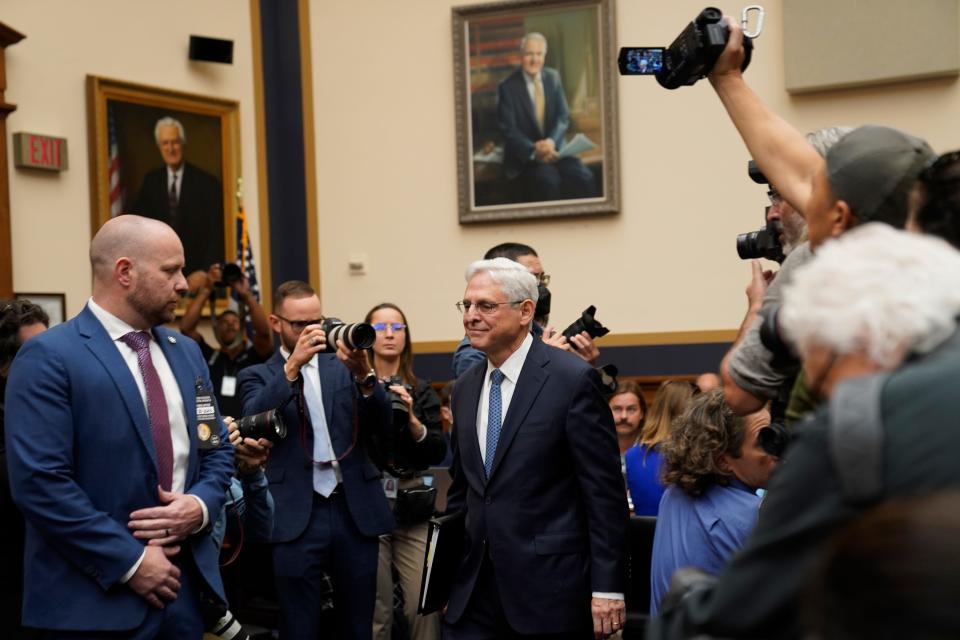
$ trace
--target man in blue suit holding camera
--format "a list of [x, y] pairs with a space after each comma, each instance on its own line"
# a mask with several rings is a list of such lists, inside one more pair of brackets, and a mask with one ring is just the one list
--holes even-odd
[[8, 462], [13, 497], [26, 519], [24, 625], [46, 629], [51, 638], [199, 638], [204, 630], [199, 608], [200, 596], [223, 600], [216, 550], [209, 534], [210, 519], [220, 512], [233, 469], [233, 454], [215, 405], [205, 363], [195, 342], [160, 325], [173, 319], [180, 293], [185, 290], [183, 247], [172, 228], [161, 222], [129, 214], [109, 220], [94, 237], [90, 249], [94, 294], [80, 315], [25, 343], [12, 366], [6, 393]]

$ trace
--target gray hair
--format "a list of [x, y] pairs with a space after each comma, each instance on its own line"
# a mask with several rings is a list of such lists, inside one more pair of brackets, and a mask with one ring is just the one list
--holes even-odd
[[474, 261], [466, 268], [465, 277], [467, 283], [480, 273], [486, 273], [501, 289], [510, 301], [520, 301], [529, 299], [536, 303], [538, 299], [538, 287], [536, 277], [532, 274], [522, 265], [507, 258], [500, 257], [492, 259]]
[[817, 151], [821, 156], [825, 158], [828, 150], [843, 137], [852, 131], [855, 127], [847, 126], [834, 126], [816, 130], [806, 134], [806, 139]]
[[862, 352], [872, 361], [887, 369], [896, 367], [908, 352], [930, 352], [953, 334], [960, 308], [960, 253], [940, 238], [909, 233], [881, 223], [867, 223], [826, 243], [811, 261], [798, 269], [792, 282], [784, 287], [784, 302], [778, 317], [783, 334], [802, 354], [815, 346], [826, 347], [840, 355]]
[[157, 121], [154, 131], [155, 142], [159, 145], [159, 135], [162, 127], [173, 126], [177, 128], [180, 139], [182, 143], [186, 144], [186, 136], [184, 127], [178, 120], [170, 116], [166, 116]]
[[520, 50], [524, 52], [526, 44], [529, 40], [539, 40], [543, 42], [544, 48], [544, 54], [546, 54], [548, 47], [547, 39], [542, 33], [538, 32], [530, 32], [523, 36], [521, 40], [520, 46]]

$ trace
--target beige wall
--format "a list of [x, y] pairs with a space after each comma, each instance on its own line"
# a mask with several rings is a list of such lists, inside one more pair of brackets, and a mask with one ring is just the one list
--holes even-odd
[[[469, 3], [434, 0], [339, 2], [315, 0], [310, 3], [321, 271], [324, 309], [353, 320], [381, 299], [393, 300], [407, 310], [417, 340], [452, 340], [463, 334], [453, 303], [463, 293], [462, 267], [495, 243], [513, 239], [535, 245], [554, 280], [554, 321], [566, 325], [588, 304], [597, 304], [599, 318], [616, 333], [735, 329], [742, 318], [749, 267], [736, 257], [734, 235], [760, 227], [765, 203], [764, 189], [750, 182], [745, 171], [748, 155], [706, 81], [670, 93], [648, 78], [618, 78], [623, 212], [612, 218], [469, 226], [457, 224], [453, 82], [450, 7]], [[960, 86], [952, 79], [790, 98], [784, 89], [781, 8], [779, 0], [767, 1], [768, 21], [746, 76], [763, 99], [803, 131], [835, 124], [880, 123], [900, 127], [928, 139], [938, 151], [960, 147]], [[704, 5], [702, 1], [651, 2], [617, 1], [618, 45], [666, 45]], [[346, 265], [350, 254], [367, 253], [367, 276], [350, 276]], [[739, 11], [740, 5], [729, 4], [724, 11]]]
[[[253, 73], [249, 4], [241, 0], [170, 0], [160, 3], [143, 0], [10, 0], [3, 3], [2, 20], [28, 37], [7, 50], [7, 99], [19, 108], [8, 118], [8, 132], [26, 131], [66, 137], [69, 145], [69, 170], [56, 174], [11, 168], [10, 180], [15, 291], [67, 293], [68, 316], [80, 311], [90, 293], [90, 274], [86, 252], [91, 235], [85, 81], [87, 74], [239, 101], [242, 166], [247, 208], [256, 212], [257, 195]], [[234, 63], [230, 65], [190, 62], [187, 54], [190, 33], [234, 40]], [[256, 233], [258, 224], [255, 214], [251, 222]]]

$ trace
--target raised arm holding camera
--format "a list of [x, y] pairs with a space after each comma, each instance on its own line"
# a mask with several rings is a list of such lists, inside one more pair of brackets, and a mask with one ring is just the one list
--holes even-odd
[[378, 536], [394, 529], [394, 520], [380, 482], [381, 474], [368, 457], [365, 444], [368, 434], [390, 429], [390, 404], [370, 364], [366, 349], [373, 344], [373, 328], [364, 324], [344, 324], [322, 315], [320, 301], [313, 289], [305, 282], [289, 281], [278, 286], [269, 323], [280, 339], [281, 347], [266, 363], [244, 369], [238, 378], [246, 416], [281, 407], [281, 419], [293, 433], [273, 445], [266, 473], [277, 508], [273, 536], [273, 557], [280, 611], [280, 630], [282, 637], [316, 637], [320, 636], [321, 613], [320, 598], [324, 571], [332, 578], [337, 630], [330, 635], [342, 638], [370, 638], [376, 592]]

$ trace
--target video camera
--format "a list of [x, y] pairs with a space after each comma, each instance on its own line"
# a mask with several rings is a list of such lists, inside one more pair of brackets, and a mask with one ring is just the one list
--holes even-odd
[[[685, 86], [690, 86], [710, 73], [725, 47], [729, 36], [729, 28], [723, 21], [722, 11], [708, 6], [684, 29], [669, 47], [625, 47], [620, 49], [618, 61], [620, 75], [654, 75], [661, 86], [670, 90]], [[746, 28], [750, 11], [758, 11], [756, 30], [751, 32], [744, 31], [744, 48], [745, 54], [741, 70], [745, 70], [750, 63], [753, 47], [753, 39], [760, 35], [763, 27], [764, 9], [758, 5], [752, 5], [743, 9], [741, 22]]]

